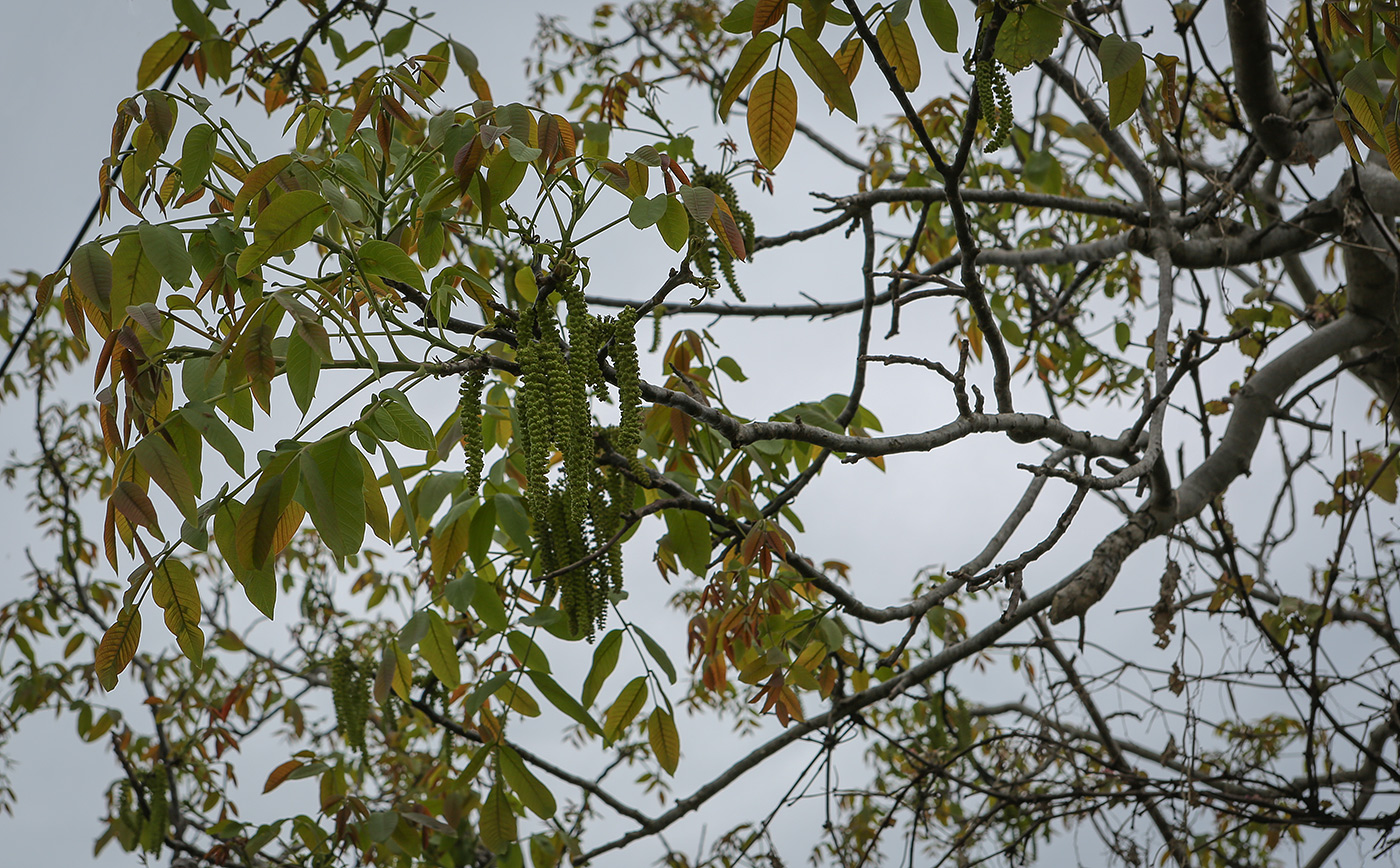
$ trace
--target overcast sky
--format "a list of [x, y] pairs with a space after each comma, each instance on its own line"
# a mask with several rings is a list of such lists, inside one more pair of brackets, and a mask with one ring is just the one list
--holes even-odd
[[[76, 0], [69, 2], [9, 3], [0, 40], [0, 74], [8, 120], [0, 148], [0, 186], [8, 206], [0, 211], [0, 269], [53, 270], [93, 201], [100, 161], [107, 152], [115, 105], [135, 89], [135, 67], [144, 49], [173, 25], [165, 0]], [[1039, 460], [1037, 448], [977, 442], [934, 456], [892, 458], [886, 475], [867, 465], [834, 465], [808, 494], [825, 505], [801, 511], [810, 532], [805, 542], [813, 558], [840, 557], [855, 565], [861, 594], [879, 605], [900, 600], [916, 570], [928, 564], [957, 564], [975, 554], [1002, 516], [975, 491], [1019, 491], [1026, 481], [1013, 462]], [[18, 764], [11, 772], [20, 799], [14, 819], [0, 818], [7, 864], [84, 864], [100, 831], [101, 790], [116, 772], [109, 749], [79, 743], [71, 718], [52, 723], [35, 718], [6, 747]], [[757, 416], [847, 388], [853, 337], [850, 322], [828, 324], [801, 322], [727, 326], [719, 330], [726, 352], [738, 358], [754, 379], [745, 387], [731, 387], [737, 412]], [[500, 103], [525, 98], [521, 69], [539, 11], [584, 15], [591, 3], [533, 1], [446, 3], [435, 24], [475, 49]], [[835, 300], [859, 295], [859, 247], [853, 242], [833, 240], [740, 268], [752, 301], [797, 300], [800, 292]], [[774, 233], [816, 222], [804, 197], [807, 189], [846, 192], [853, 177], [798, 145], [778, 176], [781, 197], [770, 201], [741, 188], [762, 232]], [[940, 384], [907, 370], [883, 369], [873, 374], [867, 405], [883, 418], [887, 430], [920, 430], [947, 420], [950, 403]], [[641, 241], [620, 235], [592, 252], [598, 294], [646, 296], [664, 275], [668, 260], [652, 234]], [[1092, 503], [1065, 542], [1026, 579], [1049, 584], [1082, 559], [1111, 521], [1107, 509]], [[933, 306], [905, 311], [904, 336], [880, 350], [924, 355], [945, 353], [947, 309]], [[655, 581], [646, 550], [632, 549], [629, 576], [637, 612], [658, 612], [669, 590]], [[14, 534], [0, 548], [0, 599], [23, 594], [24, 537]], [[858, 92], [864, 122], [891, 111], [887, 93], [866, 75]], [[753, 787], [783, 790], [806, 755], [796, 755], [766, 770]], [[27, 527], [21, 491], [0, 490], [0, 520], [12, 527]], [[25, 425], [0, 425], [0, 456], [33, 448]], [[282, 125], [240, 126], [239, 130], [266, 153], [272, 153]], [[280, 757], [248, 756], [241, 777], [257, 782]], [[714, 770], [702, 761], [683, 765], [679, 793]], [[27, 405], [18, 402], [2, 409], [7, 423], [28, 423]], [[930, 48], [924, 64], [926, 80], [940, 75], [944, 58]], [[854, 140], [853, 130], [838, 120], [822, 126], [844, 141]], [[102, 864], [125, 865], [136, 859], [109, 847]], [[693, 841], [699, 826], [677, 830], [673, 843]], [[743, 818], [749, 809], [740, 798], [729, 806], [728, 816]], [[1092, 424], [1100, 430], [1117, 430], [1098, 410]], [[128, 219], [120, 210], [107, 232]], [[237, 117], [255, 124], [257, 114], [245, 111]], [[1051, 515], [1063, 505], [1058, 500], [1045, 507]], [[1137, 558], [1161, 564], [1145, 551]]]

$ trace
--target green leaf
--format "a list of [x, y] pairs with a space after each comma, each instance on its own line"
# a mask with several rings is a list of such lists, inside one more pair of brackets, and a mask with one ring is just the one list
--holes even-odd
[[[1039, 4], [1028, 4], [1020, 7], [1008, 14], [998, 34], [993, 54], [1013, 72], [1019, 71], [1050, 56], [1060, 41], [1063, 18]], [[1056, 8], [1062, 10], [1068, 3], [1054, 0]]]
[[105, 690], [110, 691], [115, 688], [118, 676], [130, 663], [139, 644], [141, 625], [139, 610], [132, 604], [122, 608], [113, 624], [104, 634], [95, 652], [95, 668], [100, 682]]
[[498, 747], [497, 759], [500, 771], [505, 782], [517, 796], [525, 807], [542, 819], [550, 819], [557, 810], [556, 802], [548, 787], [529, 770], [521, 756], [508, 745], [503, 744]]
[[356, 554], [362, 547], [365, 529], [364, 476], [361, 456], [348, 435], [350, 429], [342, 429], [306, 448], [306, 460], [301, 462], [301, 477], [308, 496], [305, 506], [322, 540], [338, 558]]
[[172, 7], [178, 19], [197, 37], [201, 40], [213, 40], [219, 38], [219, 30], [205, 14], [200, 11], [194, 0], [172, 0]]
[[665, 243], [674, 251], [678, 252], [686, 245], [689, 235], [689, 223], [685, 206], [677, 196], [666, 196], [666, 211], [657, 223], [657, 227]]
[[388, 399], [379, 407], [379, 412], [387, 413], [393, 420], [397, 428], [397, 441], [412, 449], [431, 450], [436, 448], [437, 444], [431, 426], [419, 415], [406, 395], [397, 389], [389, 388], [380, 393], [381, 400]]
[[1125, 40], [1116, 33], [1108, 33], [1101, 41], [1098, 51], [1098, 58], [1102, 67], [1102, 76], [1105, 81], [1121, 77], [1129, 73], [1134, 65], [1141, 61], [1143, 54], [1141, 47], [1134, 42]]
[[387, 241], [370, 240], [361, 244], [355, 259], [363, 272], [389, 278], [413, 287], [426, 295], [426, 284], [420, 269], [403, 249]]
[[192, 192], [204, 183], [215, 156], [217, 137], [214, 128], [205, 122], [191, 128], [187, 133], [183, 144], [180, 164], [181, 180], [186, 193]]
[[299, 331], [295, 330], [288, 336], [284, 368], [288, 385], [299, 409], [304, 414], [308, 411], [314, 399], [322, 364], [320, 356], [302, 336]]
[[740, 0], [720, 23], [721, 28], [729, 33], [739, 35], [751, 32], [754, 15], [758, 0]]
[[486, 581], [479, 581], [476, 590], [473, 600], [473, 607], [482, 621], [491, 631], [503, 632], [509, 627], [509, 618], [495, 585]]
[[622, 630], [613, 629], [598, 644], [594, 651], [590, 670], [585, 680], [581, 696], [581, 702], [584, 707], [591, 707], [601, 688], [617, 664], [623, 640]]
[[172, 501], [187, 519], [193, 519], [197, 506], [194, 486], [179, 456], [160, 432], [153, 432], [142, 439], [132, 451], [135, 459]]
[[489, 849], [496, 853], [502, 853], [518, 838], [515, 814], [505, 793], [502, 782], [498, 780], [489, 792], [480, 810], [479, 832], [481, 842]]
[[920, 0], [921, 13], [928, 29], [941, 49], [947, 52], [956, 54], [958, 49], [958, 22], [949, 0]]
[[281, 548], [275, 545], [279, 536], [279, 527], [296, 488], [296, 481], [287, 479], [287, 472], [269, 475], [265, 474], [239, 516], [236, 529], [237, 561], [241, 566], [255, 570], [263, 568]]
[[138, 234], [144, 251], [166, 282], [175, 289], [191, 285], [189, 278], [193, 265], [181, 232], [171, 225], [155, 225], [143, 222], [138, 225]]
[[781, 40], [777, 33], [765, 30], [748, 42], [741, 51], [725, 81], [718, 105], [718, 113], [721, 121], [727, 121], [732, 105], [761, 68], [766, 60], [773, 46]]
[[671, 509], [663, 511], [670, 541], [682, 565], [696, 575], [703, 577], [708, 573], [711, 551], [711, 539], [709, 523], [703, 514], [692, 510]]
[[784, 35], [794, 50], [794, 54], [802, 68], [827, 98], [832, 106], [854, 121], [858, 119], [856, 102], [844, 73], [824, 47], [801, 27], [790, 27]]
[[184, 563], [174, 558], [168, 558], [154, 570], [152, 584], [152, 596], [156, 604], [164, 610], [166, 624], [183, 652], [198, 668], [202, 668], [205, 637], [200, 626], [201, 602], [194, 575]]
[[670, 774], [674, 774], [679, 762], [680, 752], [680, 739], [672, 715], [665, 709], [658, 707], [653, 711], [648, 720], [648, 739], [658, 763]]
[[512, 631], [507, 634], [506, 638], [512, 654], [519, 660], [524, 668], [548, 674], [551, 670], [547, 657], [533, 637], [519, 631]]
[[499, 698], [506, 706], [525, 717], [532, 718], [538, 717], [541, 712], [539, 705], [530, 694], [523, 689], [516, 680], [512, 680], [499, 691]]
[[89, 242], [78, 248], [74, 253], [70, 263], [70, 278], [72, 283], [84, 297], [88, 299], [94, 307], [105, 315], [110, 315], [110, 305], [113, 288], [113, 259], [98, 242]]
[[451, 631], [444, 620], [434, 611], [428, 609], [428, 631], [419, 645], [420, 653], [429, 665], [434, 675], [451, 691], [461, 684], [459, 660]]
[[647, 651], [662, 669], [667, 676], [669, 683], [675, 684], [677, 679], [677, 673], [672, 663], [662, 647], [647, 633], [640, 627], [634, 624], [631, 626], [642, 640]]
[[300, 190], [286, 193], [273, 200], [258, 216], [254, 229], [254, 241], [239, 256], [236, 268], [237, 276], [244, 276], [276, 254], [297, 248], [307, 243], [329, 216], [331, 209], [319, 193], [311, 190]]
[[207, 442], [222, 455], [229, 466], [236, 473], [242, 476], [244, 465], [244, 452], [240, 441], [211, 407], [202, 402], [192, 401], [181, 409], [180, 413], [195, 429], [199, 431]]
[[614, 741], [618, 736], [632, 721], [645, 705], [648, 697], [648, 688], [646, 676], [638, 676], [625, 686], [606, 712], [604, 724], [604, 737], [610, 742]]
[[650, 198], [639, 196], [634, 200], [629, 210], [629, 219], [633, 226], [639, 229], [645, 229], [655, 224], [666, 215], [671, 200], [668, 195], [662, 193]]
[[122, 236], [112, 257], [113, 279], [110, 299], [111, 311], [110, 319], [114, 329], [127, 317], [127, 308], [158, 300], [161, 275], [150, 259], [136, 233], [129, 233]]
[[545, 698], [558, 709], [596, 735], [602, 735], [602, 729], [587, 711], [583, 705], [559, 685], [554, 679], [544, 672], [529, 669], [526, 673]]
[[1130, 62], [1126, 72], [1107, 81], [1109, 93], [1109, 121], [1111, 125], [1116, 126], [1131, 118], [1140, 105], [1145, 91], [1146, 83], [1146, 64], [1138, 47], [1135, 61]]

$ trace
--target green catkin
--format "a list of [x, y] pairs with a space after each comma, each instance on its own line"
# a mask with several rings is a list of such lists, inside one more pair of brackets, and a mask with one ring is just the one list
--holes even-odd
[[641, 437], [641, 398], [639, 357], [635, 339], [636, 310], [630, 306], [622, 309], [618, 316], [613, 337], [612, 353], [618, 384], [620, 421], [613, 445], [620, 454], [629, 461], [635, 460]]
[[332, 691], [332, 698], [337, 720], [337, 728], [347, 744], [353, 748], [362, 750], [366, 747], [365, 730], [369, 701], [369, 685], [364, 673], [352, 660], [349, 647], [341, 645], [332, 659], [330, 680]]
[[157, 771], [143, 776], [147, 787], [147, 799], [149, 814], [143, 819], [139, 837], [139, 844], [146, 853], [158, 855], [165, 838], [169, 820], [169, 808], [167, 796], [167, 781], [164, 774]]
[[653, 330], [652, 337], [652, 343], [649, 349], [649, 353], [656, 353], [660, 348], [663, 338], [663, 329], [664, 307], [658, 304], [652, 311], [652, 321]]
[[481, 401], [486, 375], [485, 368], [473, 368], [463, 377], [460, 396], [459, 416], [462, 433], [462, 445], [465, 457], [464, 479], [469, 496], [474, 496], [480, 487], [484, 468], [484, 447], [482, 429]]

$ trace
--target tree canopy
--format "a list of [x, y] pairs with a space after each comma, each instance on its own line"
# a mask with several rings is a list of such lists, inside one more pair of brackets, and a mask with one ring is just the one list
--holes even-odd
[[[542, 18], [524, 79], [489, 82], [472, 49], [493, 37], [487, 9], [469, 34], [442, 31], [430, 9], [350, 0], [172, 0], [172, 30], [139, 53], [135, 91], [118, 105], [93, 216], [57, 272], [23, 271], [0, 287], [5, 418], [29, 416], [38, 444], [4, 469], [37, 521], [25, 587], [0, 608], [0, 737], [56, 711], [113, 758], [97, 845], [185, 865], [964, 865], [1077, 859], [1101, 865], [1321, 866], [1390, 848], [1400, 806], [1400, 643], [1396, 635], [1400, 252], [1400, 12], [1374, 0], [1133, 4], [1032, 0], [653, 0], [601, 6], [584, 22]], [[820, 531], [845, 515], [874, 527], [912, 516], [925, 532], [874, 532], [845, 553]], [[239, 104], [261, 107], [281, 144], [260, 147]], [[954, 482], [908, 497], [899, 483], [932, 467]]]

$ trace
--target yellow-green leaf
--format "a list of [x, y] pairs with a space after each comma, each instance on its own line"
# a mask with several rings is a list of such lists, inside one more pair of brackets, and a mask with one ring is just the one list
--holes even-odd
[[139, 644], [141, 621], [139, 611], [135, 606], [127, 605], [120, 610], [114, 623], [104, 634], [95, 653], [95, 669], [100, 682], [105, 690], [114, 690], [119, 674], [129, 665]]
[[308, 242], [317, 230], [327, 219], [332, 209], [318, 191], [302, 190], [282, 194], [259, 214], [254, 229], [254, 241], [239, 256], [236, 272], [240, 276], [245, 275], [277, 253], [294, 249]]
[[429, 665], [433, 673], [449, 690], [454, 689], [460, 685], [460, 663], [450, 628], [436, 611], [428, 610], [428, 632], [419, 644], [420, 652]]
[[517, 796], [525, 807], [542, 819], [549, 819], [555, 814], [557, 807], [555, 799], [547, 786], [531, 772], [520, 755], [512, 747], [502, 744], [498, 749], [498, 764], [504, 781]]
[[621, 732], [629, 725], [645, 705], [648, 697], [648, 688], [646, 676], [637, 676], [623, 688], [606, 713], [603, 730], [605, 738], [610, 742], [616, 739]]
[[845, 73], [822, 45], [802, 28], [793, 27], [786, 30], [785, 37], [793, 47], [795, 56], [805, 72], [824, 94], [829, 104], [853, 120], [857, 120], [857, 106]]
[[907, 91], [916, 90], [921, 78], [921, 66], [912, 32], [905, 21], [892, 24], [887, 16], [876, 29], [877, 44], [887, 60], [894, 69], [897, 81]]
[[1111, 125], [1116, 126], [1129, 119], [1141, 104], [1146, 84], [1146, 65], [1139, 48], [1135, 62], [1131, 63], [1125, 73], [1107, 81], [1109, 93], [1109, 121]]
[[143, 250], [159, 273], [171, 287], [178, 288], [190, 285], [189, 275], [193, 266], [191, 258], [186, 248], [182, 233], [171, 225], [155, 225], [143, 222], [138, 227], [138, 234]]
[[672, 715], [663, 708], [657, 707], [648, 718], [648, 739], [658, 763], [670, 774], [674, 774], [678, 764], [680, 753], [680, 739]]
[[243, 185], [235, 198], [232, 211], [232, 217], [235, 224], [240, 222], [254, 198], [266, 189], [278, 175], [290, 165], [294, 158], [288, 154], [281, 154], [257, 165], [245, 176]]
[[732, 105], [765, 62], [773, 47], [781, 38], [775, 33], [764, 31], [745, 44], [725, 81], [718, 105], [718, 114], [722, 121], [727, 121]]
[[145, 436], [133, 450], [134, 457], [151, 478], [171, 499], [186, 518], [193, 518], [197, 507], [194, 486], [179, 456], [160, 431]]
[[179, 31], [172, 31], [159, 39], [145, 52], [138, 67], [137, 89], [141, 90], [150, 87], [160, 75], [176, 63], [182, 55], [188, 43]]
[[184, 563], [174, 558], [168, 558], [153, 571], [152, 596], [155, 602], [165, 612], [165, 623], [184, 653], [196, 666], [202, 668], [205, 637], [200, 626], [201, 602], [194, 575]]
[[928, 30], [935, 39], [940, 48], [946, 52], [957, 53], [958, 43], [958, 22], [949, 0], [920, 0], [921, 12]]
[[597, 645], [593, 654], [591, 667], [586, 677], [581, 696], [581, 702], [585, 707], [591, 706], [602, 686], [614, 669], [618, 661], [623, 638], [622, 630], [613, 629]]
[[791, 78], [781, 69], [773, 69], [759, 78], [750, 92], [748, 106], [748, 127], [755, 154], [763, 165], [770, 170], [775, 169], [785, 154], [795, 130], [797, 118], [797, 94]]

